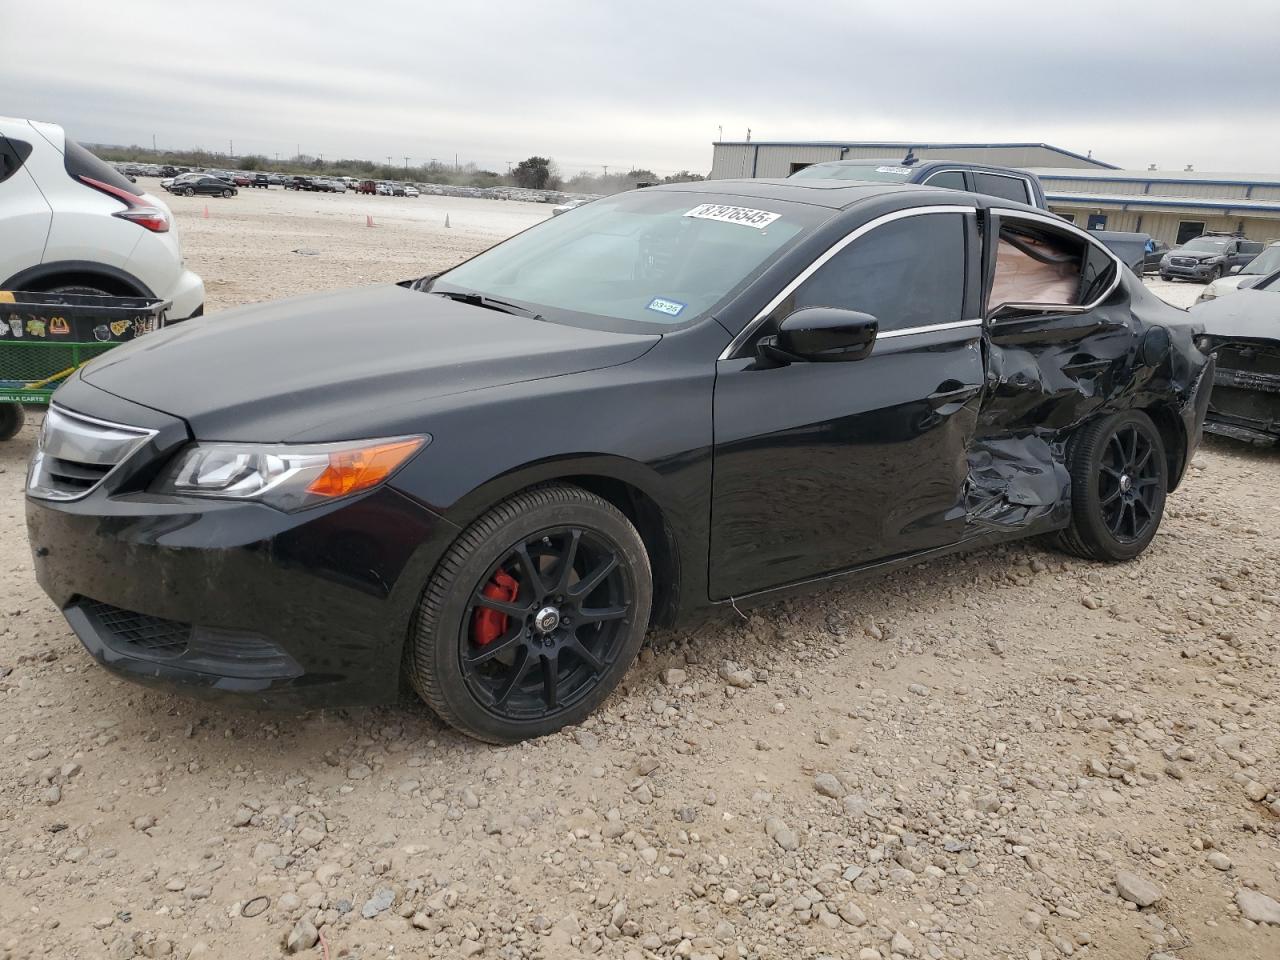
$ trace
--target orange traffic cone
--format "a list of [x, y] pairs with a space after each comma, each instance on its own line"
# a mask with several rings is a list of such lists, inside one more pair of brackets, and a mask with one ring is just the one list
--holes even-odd
[[375, 225], [373, 219], [371, 215], [366, 215], [366, 227], [374, 227]]
[[210, 217], [208, 205], [206, 204], [203, 211], [203, 219], [207, 219]]

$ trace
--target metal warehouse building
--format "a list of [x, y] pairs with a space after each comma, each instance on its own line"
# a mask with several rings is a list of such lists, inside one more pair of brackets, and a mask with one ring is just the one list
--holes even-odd
[[1172, 245], [1208, 231], [1237, 231], [1254, 240], [1280, 239], [1280, 175], [1264, 175], [1124, 170], [1092, 157], [1042, 143], [928, 143], [901, 141], [742, 141], [713, 143], [712, 179], [747, 177], [786, 177], [812, 163], [843, 159], [900, 159], [911, 149], [919, 159], [947, 159], [1021, 168], [1035, 173], [1043, 183], [1050, 209], [1085, 228], [1145, 232]]
[[1066, 167], [1028, 168], [1041, 179], [1051, 210], [1085, 228], [1143, 232], [1173, 245], [1209, 231], [1238, 231], [1253, 240], [1280, 239], [1280, 175], [1110, 170], [1087, 170]]

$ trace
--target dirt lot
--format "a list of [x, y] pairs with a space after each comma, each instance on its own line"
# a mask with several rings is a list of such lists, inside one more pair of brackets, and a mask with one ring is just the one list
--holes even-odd
[[[0, 545], [10, 570], [0, 589], [0, 958], [273, 957], [294, 949], [309, 957], [690, 958], [1122, 958], [1276, 960], [1279, 942], [1280, 870], [1280, 454], [1214, 441], [1202, 447], [1152, 549], [1136, 563], [1110, 568], [1063, 557], [1032, 543], [930, 563], [875, 583], [847, 586], [685, 632], [655, 635], [620, 694], [582, 728], [515, 748], [488, 748], [451, 734], [418, 705], [280, 716], [200, 703], [127, 685], [93, 665], [33, 579], [23, 527], [22, 481], [34, 431], [0, 448]], [[173, 201], [191, 263], [207, 278], [210, 308], [431, 272], [549, 213], [546, 208], [505, 202], [284, 194], [279, 189], [222, 199]], [[1186, 303], [1200, 288], [1177, 284], [1164, 294]]]

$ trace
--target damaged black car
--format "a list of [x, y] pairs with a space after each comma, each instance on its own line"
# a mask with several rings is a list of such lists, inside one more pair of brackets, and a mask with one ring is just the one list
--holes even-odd
[[95, 658], [129, 678], [288, 704], [390, 701], [407, 685], [458, 730], [491, 742], [513, 742], [581, 721], [620, 683], [651, 625], [672, 625], [717, 608], [739, 608], [835, 578], [879, 573], [959, 550], [1042, 534], [1081, 556], [1109, 562], [1134, 558], [1149, 545], [1200, 436], [1213, 361], [1195, 347], [1185, 313], [1165, 305], [1090, 235], [1040, 210], [999, 198], [905, 184], [750, 180], [662, 186], [606, 198], [545, 222], [440, 275], [418, 281], [248, 307], [185, 323], [104, 355], [56, 392], [27, 481], [28, 530], [38, 579]]
[[1204, 352], [1210, 352], [1217, 358], [1214, 382], [1205, 424], [1205, 431], [1260, 445], [1280, 444], [1280, 276], [1279, 272], [1265, 277], [1252, 286], [1227, 296], [1198, 304], [1192, 308], [1192, 317], [1203, 329], [1197, 343]]

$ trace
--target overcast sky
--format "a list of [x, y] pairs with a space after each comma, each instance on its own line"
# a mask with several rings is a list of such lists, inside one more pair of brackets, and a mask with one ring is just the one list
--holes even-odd
[[552, 156], [563, 170], [646, 167], [663, 174], [686, 168], [706, 173], [721, 125], [726, 139], [793, 139], [1043, 141], [1125, 166], [1280, 173], [1280, 11], [1275, 0], [1087, 0], [1035, 5], [1014, 2], [911, 0], [679, 0], [527, 0], [523, 3], [425, 0], [218, 0], [214, 2], [122, 0], [107, 5], [59, 0], [0, 0], [0, 113], [59, 122], [82, 141], [188, 147], [290, 156], [298, 150], [330, 157], [472, 160], [497, 171], [533, 153]]

